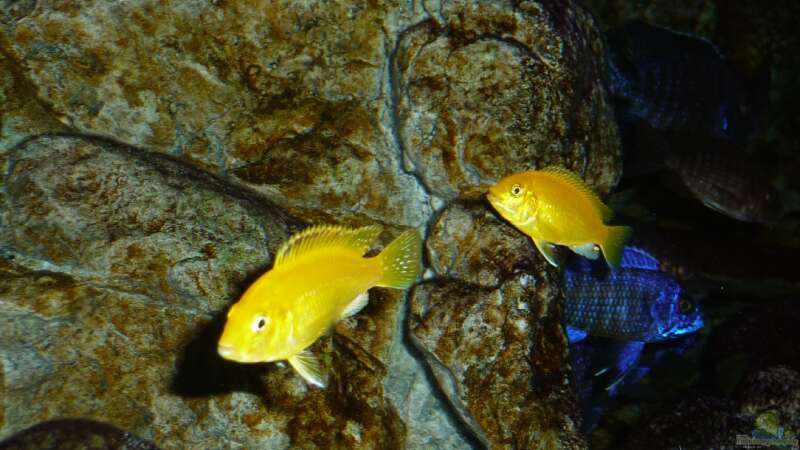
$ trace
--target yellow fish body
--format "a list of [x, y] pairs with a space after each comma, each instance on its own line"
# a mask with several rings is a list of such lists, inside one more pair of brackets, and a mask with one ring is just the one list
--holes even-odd
[[553, 244], [568, 246], [574, 252], [595, 260], [599, 255], [598, 246], [609, 265], [615, 268], [619, 266], [624, 245], [631, 233], [631, 228], [624, 226], [606, 226], [606, 222], [612, 218], [613, 213], [576, 174], [565, 169], [552, 167], [539, 171], [532, 171], [511, 175], [501, 180], [489, 189], [487, 197], [492, 206], [509, 222], [531, 238], [538, 249], [550, 264], [557, 267], [558, 263], [553, 250]]
[[251, 363], [287, 360], [296, 371], [309, 383], [319, 386], [325, 385], [319, 363], [307, 348], [341, 319], [357, 313], [368, 303], [367, 290], [375, 286], [405, 289], [414, 283], [420, 272], [421, 240], [415, 229], [404, 232], [375, 257], [363, 256], [381, 232], [381, 226], [370, 226], [354, 229], [338, 226], [312, 226], [292, 236], [277, 252], [273, 268], [258, 278], [229, 310], [226, 323], [218, 345], [218, 353], [224, 358], [238, 362]]

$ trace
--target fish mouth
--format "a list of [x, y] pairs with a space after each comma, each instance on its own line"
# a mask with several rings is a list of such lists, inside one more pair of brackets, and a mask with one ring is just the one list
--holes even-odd
[[258, 355], [258, 353], [244, 353], [235, 349], [234, 347], [225, 345], [218, 345], [217, 352], [224, 359], [240, 363], [263, 363], [276, 361], [276, 359], [272, 357], [266, 358], [262, 355]]
[[502, 208], [502, 206], [499, 201], [499, 198], [490, 191], [491, 192], [487, 192], [486, 197], [490, 204], [497, 209]]
[[217, 351], [219, 355], [223, 358], [227, 360], [243, 363], [247, 363], [256, 362], [250, 355], [244, 354], [236, 350], [234, 347], [225, 345], [219, 345]]
[[235, 360], [239, 359], [239, 354], [233, 347], [224, 345], [219, 345], [217, 350], [220, 356], [225, 359]]
[[491, 205], [500, 213], [500, 215], [507, 219], [514, 217], [514, 212], [503, 204], [503, 203], [499, 201], [499, 198], [490, 192], [486, 194], [486, 196]]

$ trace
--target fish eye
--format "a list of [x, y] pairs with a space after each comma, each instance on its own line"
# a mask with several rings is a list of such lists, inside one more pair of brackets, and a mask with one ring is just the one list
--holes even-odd
[[522, 187], [518, 184], [514, 184], [511, 188], [510, 193], [511, 191], [512, 196], [517, 197], [521, 195], [523, 191]]
[[690, 301], [686, 299], [681, 299], [679, 302], [679, 311], [684, 314], [688, 314], [694, 310], [694, 304]]
[[253, 331], [255, 332], [259, 332], [263, 330], [264, 329], [268, 322], [268, 318], [264, 316], [257, 316], [254, 320], [252, 326]]

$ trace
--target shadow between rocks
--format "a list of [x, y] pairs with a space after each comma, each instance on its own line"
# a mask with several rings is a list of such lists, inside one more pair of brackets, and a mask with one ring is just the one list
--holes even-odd
[[192, 398], [205, 397], [234, 392], [248, 392], [264, 398], [266, 392], [262, 377], [271, 370], [270, 364], [243, 364], [225, 360], [217, 354], [217, 344], [225, 323], [227, 308], [215, 316], [212, 321], [203, 326], [194, 338], [185, 346], [181, 355], [178, 360], [174, 377], [170, 386], [172, 392], [182, 397]]

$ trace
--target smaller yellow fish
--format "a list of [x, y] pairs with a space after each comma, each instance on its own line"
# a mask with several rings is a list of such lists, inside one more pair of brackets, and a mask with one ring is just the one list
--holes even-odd
[[268, 362], [286, 360], [309, 384], [324, 387], [323, 374], [317, 359], [307, 348], [330, 329], [336, 322], [359, 312], [368, 302], [367, 290], [375, 286], [404, 289], [412, 285], [420, 273], [421, 239], [416, 230], [409, 230], [401, 234], [377, 256], [367, 258], [363, 256], [383, 229], [376, 225], [354, 229], [338, 226], [313, 226], [294, 235], [278, 249], [273, 267], [254, 282], [228, 312], [226, 324], [218, 344], [218, 352], [223, 358], [244, 363]]
[[612, 218], [613, 213], [575, 173], [563, 168], [552, 167], [539, 171], [532, 171], [511, 175], [501, 180], [489, 189], [488, 200], [501, 216], [532, 239], [537, 248], [551, 265], [558, 267], [552, 244], [565, 245], [575, 252], [590, 259], [597, 259], [600, 249], [610, 266], [618, 268], [621, 260], [623, 248], [631, 233], [631, 228], [624, 226], [608, 226], [604, 224]]

